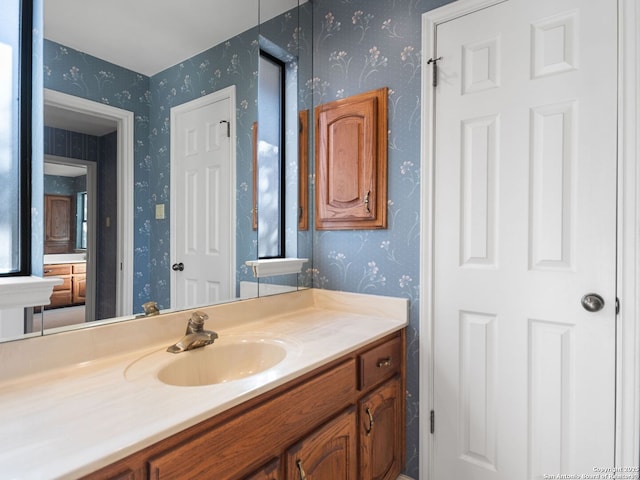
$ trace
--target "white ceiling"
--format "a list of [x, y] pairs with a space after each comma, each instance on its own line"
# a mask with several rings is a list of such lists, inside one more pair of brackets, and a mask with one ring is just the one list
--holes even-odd
[[264, 21], [297, 6], [298, 0], [261, 0], [258, 7], [258, 0], [191, 0], [185, 1], [167, 0], [44, 0], [44, 37], [53, 41], [143, 74], [150, 76], [208, 49], [258, 24], [259, 18]]
[[45, 104], [44, 107], [44, 125], [70, 131], [77, 132], [100, 137], [117, 130], [117, 122], [99, 117], [87, 115], [82, 113], [75, 112]]
[[[61, 44], [148, 76], [155, 74], [179, 63], [257, 25], [259, 20], [266, 21], [308, 0], [220, 0], [190, 0], [186, 1], [166, 0], [44, 0], [44, 37]], [[45, 106], [45, 125], [98, 136], [116, 130], [115, 123]]]
[[83, 166], [78, 166], [72, 165], [47, 162], [47, 159], [45, 157], [44, 170], [44, 174], [47, 175], [63, 176], [70, 177], [75, 177], [87, 174], [87, 168]]

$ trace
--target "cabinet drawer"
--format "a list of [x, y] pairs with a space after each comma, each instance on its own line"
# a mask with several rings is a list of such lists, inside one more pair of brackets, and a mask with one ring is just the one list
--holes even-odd
[[82, 273], [82, 274], [86, 273], [86, 263], [74, 263], [76, 264], [72, 264], [74, 274]]
[[44, 276], [52, 276], [71, 275], [72, 271], [71, 265], [67, 264], [49, 264], [44, 266]]
[[359, 389], [364, 390], [378, 383], [382, 380], [388, 378], [400, 370], [401, 362], [402, 348], [401, 337], [398, 336], [364, 353], [359, 356]]
[[349, 360], [317, 376], [233, 419], [180, 445], [152, 458], [148, 462], [150, 478], [157, 480], [181, 478], [181, 480], [206, 478], [222, 479], [239, 478], [253, 465], [259, 466], [280, 454], [284, 445], [290, 444], [305, 433], [326, 421], [336, 410], [348, 406], [353, 400], [355, 392], [355, 360]]

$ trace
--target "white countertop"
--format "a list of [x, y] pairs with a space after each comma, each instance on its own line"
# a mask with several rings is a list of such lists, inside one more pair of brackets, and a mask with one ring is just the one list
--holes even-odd
[[[267, 297], [200, 309], [210, 314], [204, 328], [215, 330], [220, 337], [251, 334], [281, 339], [291, 347], [284, 360], [270, 369], [252, 376], [222, 384], [193, 387], [178, 387], [165, 385], [155, 378], [152, 372], [134, 379], [125, 379], [125, 370], [140, 357], [166, 347], [179, 339], [174, 332], [183, 331], [189, 315], [184, 312], [142, 319], [138, 322], [109, 326], [102, 335], [118, 339], [125, 329], [137, 328], [133, 337], [140, 339], [140, 329], [147, 329], [152, 342], [142, 348], [118, 352], [113, 346], [90, 348], [86, 351], [111, 350], [109, 355], [83, 360], [80, 353], [69, 352], [69, 363], [59, 360], [46, 372], [36, 359], [29, 371], [17, 361], [31, 348], [7, 344], [0, 346], [0, 363], [24, 370], [25, 374], [7, 378], [0, 386], [0, 479], [76, 478], [96, 470], [240, 403], [261, 394], [362, 346], [407, 326], [407, 302], [403, 299], [316, 290], [309, 290], [272, 297]], [[83, 331], [54, 335], [51, 340], [58, 350], [66, 342], [80, 341], [94, 343], [97, 327]], [[44, 345], [45, 337], [36, 346]], [[3, 352], [4, 346], [13, 351]]]
[[44, 260], [43, 262], [45, 265], [50, 264], [59, 264], [82, 263], [86, 263], [86, 253], [71, 253], [69, 254], [48, 254], [44, 255]]

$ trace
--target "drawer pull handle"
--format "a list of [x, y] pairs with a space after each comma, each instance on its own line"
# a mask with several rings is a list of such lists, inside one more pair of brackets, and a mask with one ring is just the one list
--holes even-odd
[[373, 416], [369, 407], [366, 407], [365, 411], [367, 414], [369, 419], [369, 423], [368, 428], [365, 429], [366, 436], [369, 436], [372, 430], [374, 422]]
[[50, 273], [53, 271], [49, 269], [48, 270], [44, 270], [45, 275], [46, 273]]
[[306, 478], [307, 478], [302, 466], [302, 460], [298, 459], [297, 462], [297, 466], [299, 473], [300, 480], [306, 480]]
[[388, 358], [381, 359], [377, 362], [377, 366], [378, 368], [387, 367], [392, 365], [392, 358], [390, 357], [386, 357]]

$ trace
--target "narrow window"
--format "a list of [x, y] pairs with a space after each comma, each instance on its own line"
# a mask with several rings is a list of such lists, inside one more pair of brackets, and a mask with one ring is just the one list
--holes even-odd
[[79, 225], [77, 237], [77, 248], [87, 250], [87, 192], [79, 192], [78, 195], [78, 211]]
[[284, 245], [285, 236], [284, 223], [284, 164], [284, 135], [285, 67], [284, 63], [261, 50], [259, 63], [258, 97], [259, 101], [258, 152], [258, 197], [257, 201], [258, 215], [258, 238], [259, 258], [277, 258], [285, 256]]
[[31, 64], [32, 58], [31, 43], [32, 7], [30, 1], [4, 0], [0, 17], [0, 186], [0, 267], [0, 276], [15, 275], [28, 275], [30, 271], [30, 258], [31, 156], [30, 144], [31, 130]]

